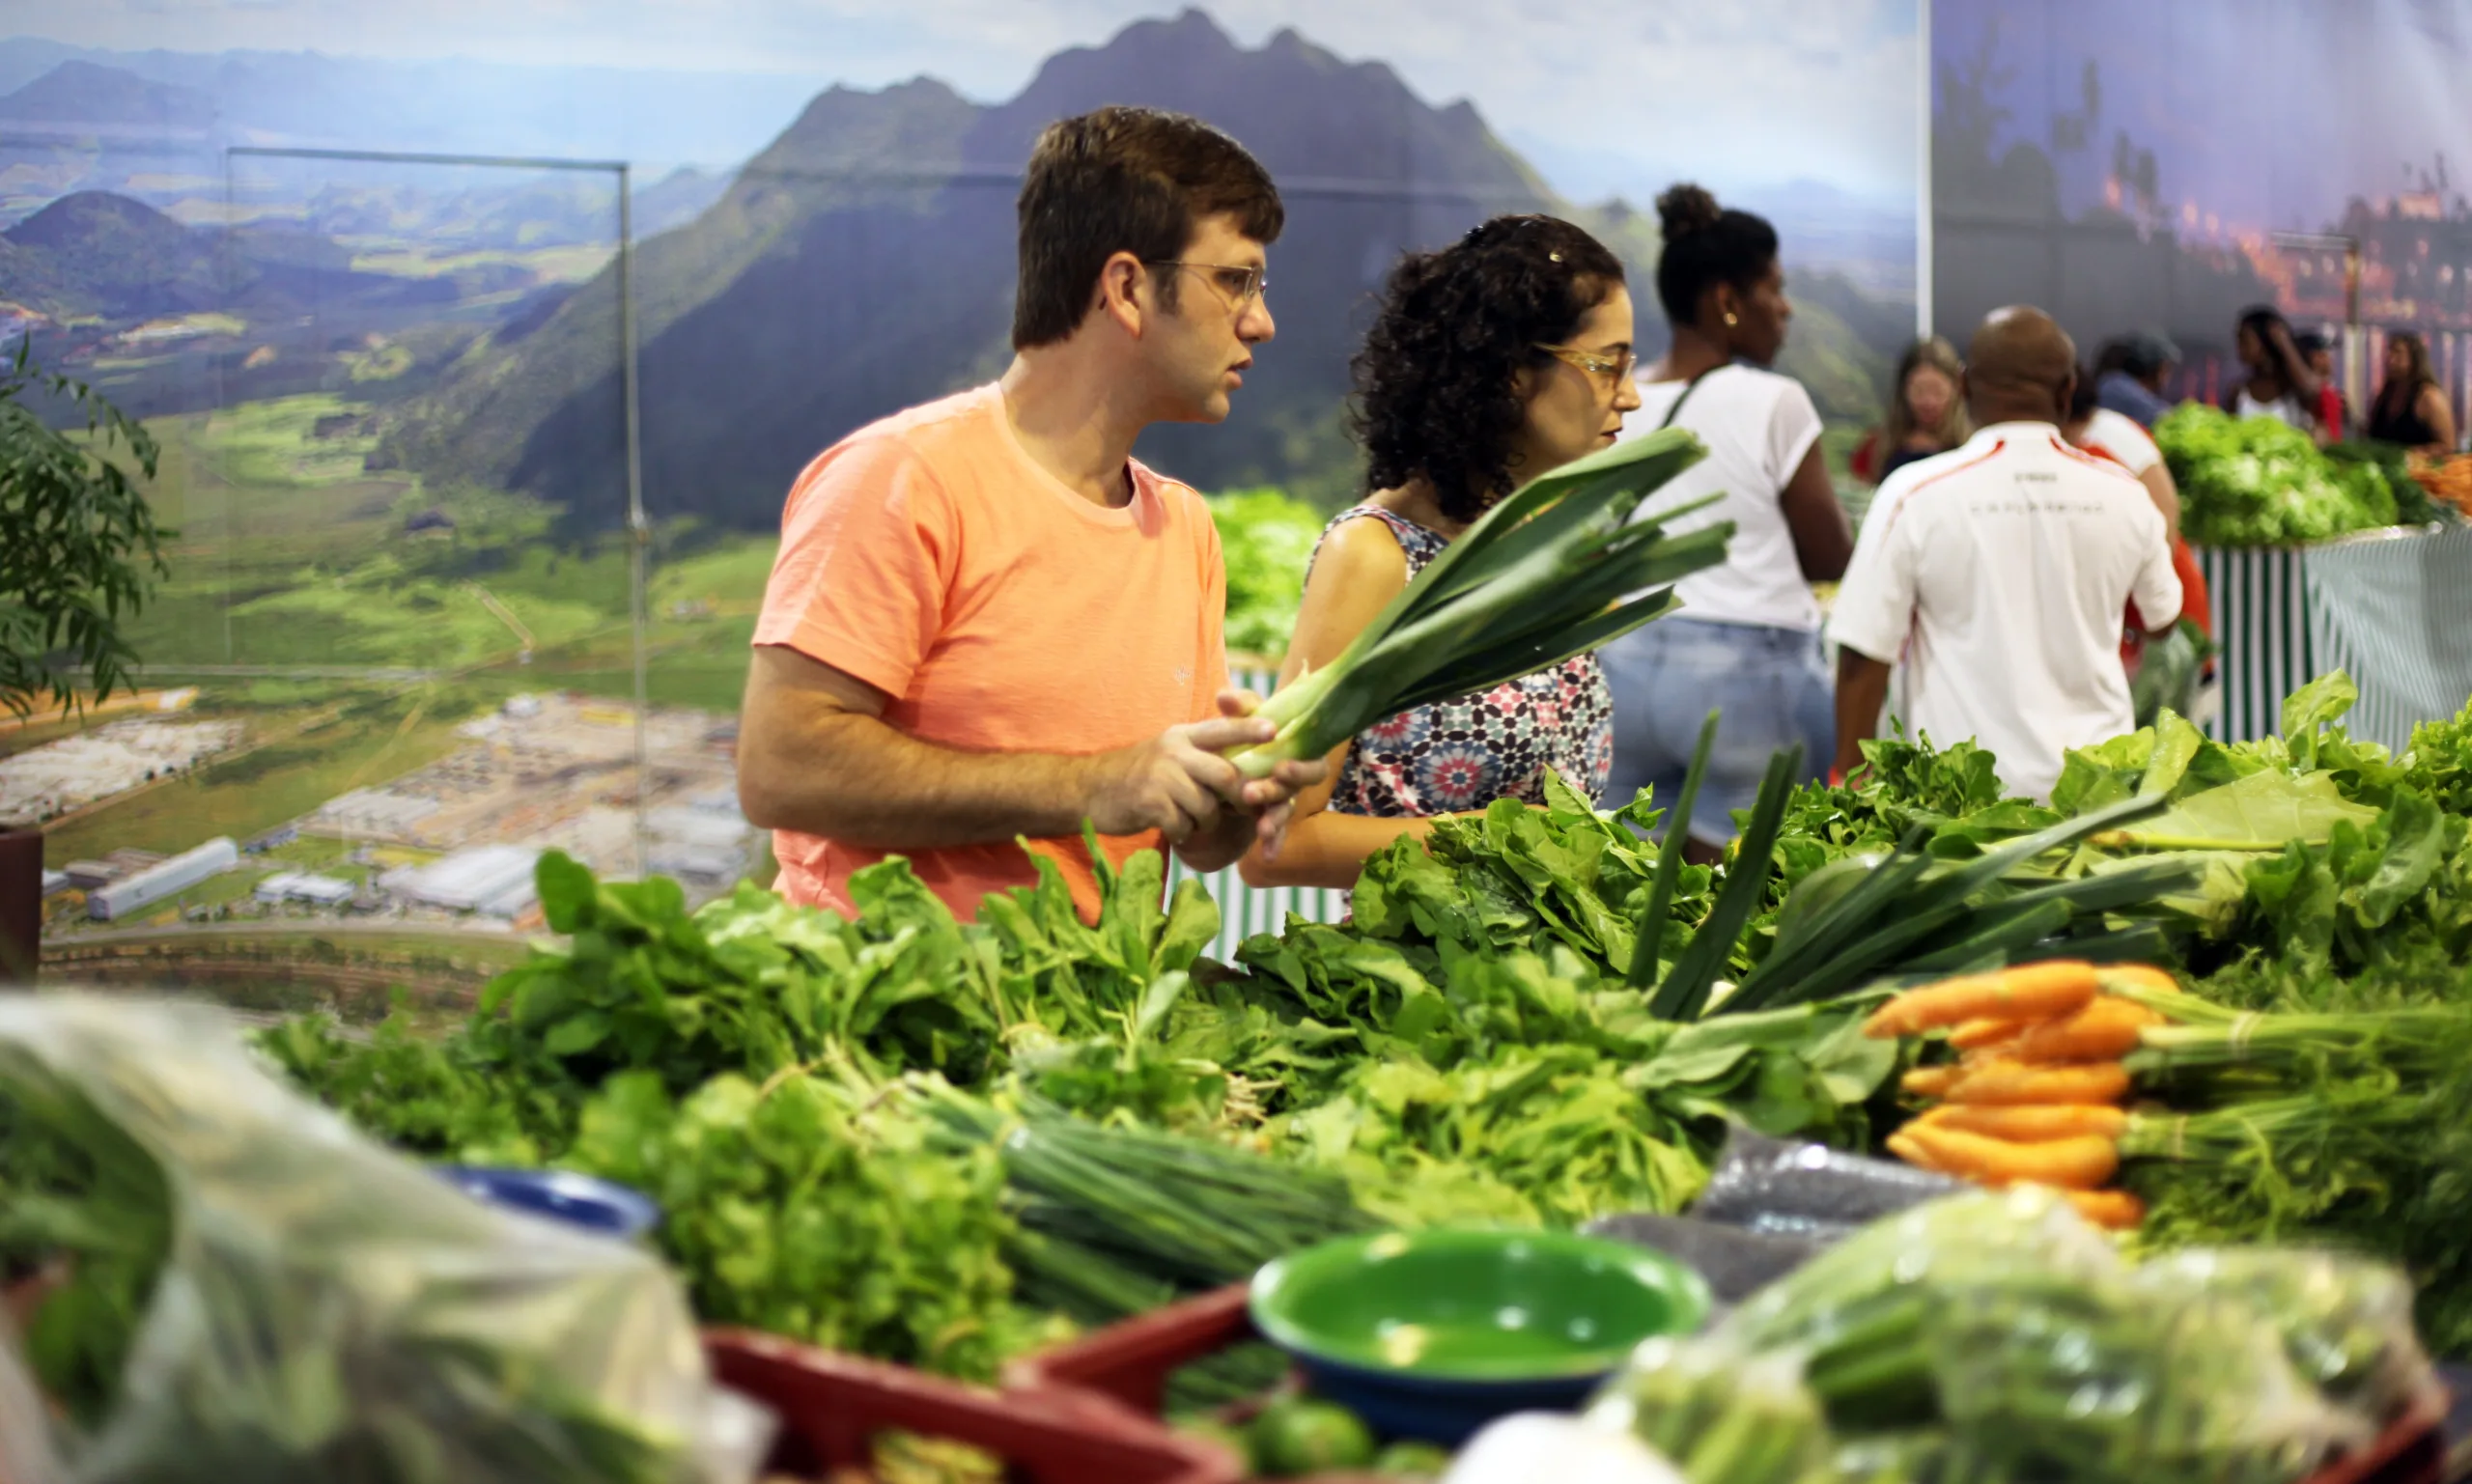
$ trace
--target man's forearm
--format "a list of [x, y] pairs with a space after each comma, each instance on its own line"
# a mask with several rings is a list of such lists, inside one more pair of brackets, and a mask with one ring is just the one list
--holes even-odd
[[1874, 737], [1885, 702], [1892, 666], [1840, 644], [1836, 697], [1837, 747], [1836, 770], [1842, 776], [1850, 776], [1864, 762], [1861, 743]]
[[742, 735], [741, 787], [751, 819], [773, 827], [828, 836], [857, 847], [881, 850], [921, 850], [1010, 841], [1017, 836], [1056, 837], [1078, 832], [1087, 812], [1097, 759], [1048, 754], [966, 752], [919, 741], [874, 717], [844, 714], [818, 721], [794, 740]]

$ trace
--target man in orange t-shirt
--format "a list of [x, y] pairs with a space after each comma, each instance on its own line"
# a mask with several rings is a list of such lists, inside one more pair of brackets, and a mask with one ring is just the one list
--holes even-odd
[[1097, 880], [1079, 831], [1088, 819], [1115, 861], [1165, 841], [1197, 871], [1232, 865], [1257, 838], [1275, 851], [1294, 792], [1319, 780], [1322, 763], [1284, 763], [1269, 779], [1247, 781], [1222, 754], [1274, 735], [1250, 695], [1225, 689], [1223, 561], [1206, 508], [1196, 493], [1131, 459], [1135, 437], [1154, 421], [1220, 422], [1257, 345], [1276, 332], [1262, 293], [1266, 247], [1279, 234], [1284, 210], [1267, 173], [1235, 141], [1194, 119], [1148, 109], [1109, 108], [1051, 126], [1034, 148], [1022, 195], [1014, 361], [1000, 379], [859, 429], [819, 456], [795, 482], [756, 632], [739, 744], [739, 793], [749, 821], [773, 829], [783, 895], [847, 911], [850, 873], [897, 854], [965, 920], [987, 893], [1035, 880], [1028, 849], [1058, 863], [1086, 919], [1097, 911]]

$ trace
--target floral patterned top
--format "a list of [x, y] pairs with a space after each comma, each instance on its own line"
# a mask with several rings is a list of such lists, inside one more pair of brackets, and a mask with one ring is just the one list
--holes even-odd
[[[1543, 805], [1545, 770], [1556, 769], [1588, 798], [1601, 794], [1610, 778], [1614, 703], [1597, 656], [1588, 654], [1482, 692], [1419, 707], [1378, 722], [1356, 735], [1328, 805], [1334, 812], [1380, 817], [1421, 817], [1481, 808], [1500, 797]], [[1345, 520], [1371, 518], [1391, 529], [1404, 551], [1411, 579], [1445, 548], [1448, 538], [1380, 507], [1362, 504], [1343, 512], [1325, 528], [1323, 541]]]

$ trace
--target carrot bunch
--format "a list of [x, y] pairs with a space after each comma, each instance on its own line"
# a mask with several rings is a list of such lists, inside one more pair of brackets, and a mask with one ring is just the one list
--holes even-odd
[[2409, 469], [2410, 476], [2433, 497], [2444, 501], [2459, 510], [2472, 511], [2472, 455], [2447, 457], [2423, 462], [2415, 460]]
[[1900, 1084], [1906, 1092], [1933, 1104], [1887, 1140], [1890, 1150], [1911, 1164], [1993, 1187], [2034, 1183], [2062, 1190], [2087, 1219], [2113, 1229], [2135, 1226], [2143, 1218], [2143, 1204], [2131, 1192], [2110, 1188], [2121, 1167], [2120, 1140], [2130, 1125], [2124, 1106], [2133, 1082], [2124, 1061], [2167, 1018], [2115, 991], [2173, 989], [2169, 976], [2149, 967], [2060, 961], [1954, 979], [1907, 992], [1885, 1004], [1866, 1024], [1867, 1035], [1888, 1039], [1944, 1030], [1958, 1061], [1910, 1071]]

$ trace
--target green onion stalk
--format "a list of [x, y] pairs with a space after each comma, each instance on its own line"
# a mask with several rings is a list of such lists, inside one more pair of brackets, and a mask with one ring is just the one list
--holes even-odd
[[1232, 754], [1248, 777], [1266, 777], [1279, 761], [1318, 759], [1367, 726], [1408, 709], [1483, 690], [1587, 653], [1679, 606], [1670, 585], [1683, 575], [1722, 563], [1734, 526], [1726, 521], [1669, 537], [1667, 523], [1720, 499], [1717, 495], [1634, 520], [1646, 496], [1705, 457], [1706, 450], [1687, 429], [1668, 429], [1593, 453], [1531, 481], [1495, 506], [1447, 546], [1333, 662], [1281, 686], [1257, 713], [1279, 726], [1274, 740]]

